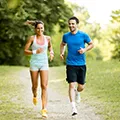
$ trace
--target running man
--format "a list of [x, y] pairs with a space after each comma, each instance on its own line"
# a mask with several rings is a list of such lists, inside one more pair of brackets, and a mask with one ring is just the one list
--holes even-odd
[[[68, 55], [67, 53], [66, 66], [66, 73], [67, 79], [66, 79], [69, 84], [69, 98], [71, 103], [72, 109], [72, 116], [77, 115], [78, 112], [76, 106], [75, 99], [76, 97], [76, 102], [80, 102], [80, 92], [83, 91], [83, 90], [85, 86], [86, 67], [86, 63], [85, 52], [93, 48], [93, 43], [89, 36], [85, 33], [79, 30], [78, 29], [79, 19], [75, 17], [71, 17], [68, 21], [68, 25], [70, 30], [70, 32], [65, 33], [63, 36], [62, 41], [60, 45], [60, 55], [61, 59], [64, 59], [65, 46], [67, 45]], [[86, 48], [85, 46], [86, 42], [88, 44]], [[77, 89], [76, 87], [77, 85]]]

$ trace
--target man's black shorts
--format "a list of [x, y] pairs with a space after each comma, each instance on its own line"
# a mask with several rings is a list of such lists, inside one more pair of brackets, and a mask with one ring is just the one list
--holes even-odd
[[67, 83], [76, 82], [80, 84], [85, 84], [86, 70], [86, 65], [81, 66], [77, 66], [67, 65], [66, 68], [66, 72], [67, 76], [66, 80], [69, 82]]

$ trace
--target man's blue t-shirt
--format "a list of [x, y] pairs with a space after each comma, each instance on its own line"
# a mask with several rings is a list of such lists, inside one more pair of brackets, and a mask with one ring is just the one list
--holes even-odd
[[63, 35], [63, 42], [67, 44], [68, 51], [67, 60], [66, 59], [67, 65], [73, 65], [77, 66], [86, 65], [86, 62], [85, 53], [83, 54], [81, 54], [77, 51], [81, 48], [85, 48], [85, 43], [89, 43], [91, 40], [89, 36], [85, 33], [81, 31], [79, 31], [75, 34], [70, 33], [72, 32], [68, 32]]

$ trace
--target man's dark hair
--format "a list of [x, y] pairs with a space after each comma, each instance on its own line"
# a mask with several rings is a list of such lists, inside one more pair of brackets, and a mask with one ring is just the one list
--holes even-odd
[[78, 25], [79, 23], [79, 19], [77, 17], [73, 16], [74, 17], [69, 18], [68, 22], [71, 20], [75, 20]]

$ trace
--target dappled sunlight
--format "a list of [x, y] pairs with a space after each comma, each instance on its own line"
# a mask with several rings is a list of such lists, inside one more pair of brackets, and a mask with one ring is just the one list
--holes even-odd
[[20, 0], [8, 0], [8, 8], [12, 9], [11, 8], [13, 9], [17, 7], [20, 3]]

